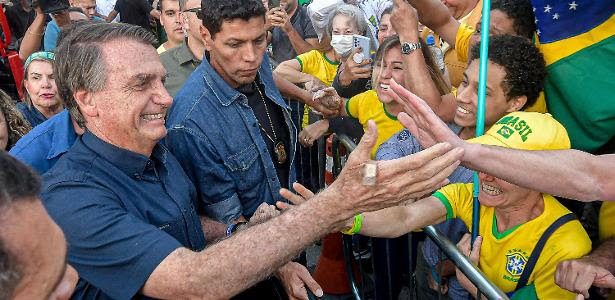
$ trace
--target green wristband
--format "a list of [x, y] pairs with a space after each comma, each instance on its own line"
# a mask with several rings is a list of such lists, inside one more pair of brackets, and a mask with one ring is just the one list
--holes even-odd
[[340, 231], [344, 234], [351, 235], [353, 235], [359, 233], [361, 229], [362, 225], [363, 218], [362, 214], [357, 214], [356, 216], [355, 214], [354, 220], [353, 227], [347, 230]]

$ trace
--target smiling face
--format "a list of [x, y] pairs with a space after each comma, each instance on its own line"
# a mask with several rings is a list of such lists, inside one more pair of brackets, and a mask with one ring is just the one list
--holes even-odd
[[382, 61], [375, 61], [373, 72], [376, 92], [380, 101], [386, 104], [392, 103], [394, 101], [385, 91], [389, 89], [391, 79], [393, 79], [398, 83], [403, 85], [405, 68], [403, 64], [403, 60], [400, 48], [397, 43], [386, 51]]
[[[162, 84], [166, 77], [166, 72], [155, 49], [150, 45], [127, 39], [118, 39], [106, 43], [101, 46], [107, 76], [104, 88], [100, 91], [88, 93], [82, 100], [79, 105], [86, 118], [88, 128], [99, 137], [119, 147], [148, 156], [156, 143], [166, 135], [164, 120], [167, 110], [172, 105], [172, 99]], [[124, 53], [133, 53], [129, 57]]]
[[480, 186], [479, 193], [479, 200], [482, 206], [502, 208], [521, 204], [527, 202], [524, 200], [532, 198], [532, 195], [536, 196], [538, 192], [521, 187], [510, 183], [503, 180], [481, 172], [479, 172], [479, 182]]
[[[13, 299], [47, 299], [63, 282], [66, 269], [66, 255], [67, 251], [66, 242], [62, 231], [51, 219], [39, 200], [19, 200], [6, 209], [1, 217], [2, 229], [0, 229], [0, 236], [11, 254], [13, 253], [21, 268], [22, 277], [13, 294]], [[67, 299], [70, 295], [70, 290], [61, 294], [55, 293], [56, 299]]]
[[51, 62], [40, 60], [33, 60], [28, 67], [26, 77], [24, 81], [24, 86], [34, 106], [40, 111], [42, 111], [56, 107], [61, 104], [60, 99], [58, 95]]
[[227, 20], [223, 22], [219, 32], [212, 36], [204, 26], [201, 26], [201, 32], [206, 48], [210, 54], [210, 63], [220, 76], [231, 86], [235, 88], [241, 85], [250, 83], [254, 81], [261, 64], [267, 46], [264, 16], [256, 16], [246, 20], [238, 19]]
[[179, 1], [175, 0], [161, 0], [161, 6], [162, 10], [161, 13], [160, 22], [164, 29], [169, 40], [173, 41], [174, 44], [178, 44], [182, 42], [184, 38], [183, 19], [180, 14], [179, 5]]
[[[506, 72], [504, 68], [488, 60], [488, 70], [486, 83], [485, 106], [485, 127], [488, 128], [507, 113], [520, 110], [525, 103], [525, 99], [515, 99], [507, 100], [506, 94], [503, 85]], [[462, 127], [475, 127], [478, 99], [477, 91], [478, 89], [479, 65], [479, 59], [471, 61], [463, 75], [463, 79], [457, 91], [457, 109], [454, 118], [455, 123]]]

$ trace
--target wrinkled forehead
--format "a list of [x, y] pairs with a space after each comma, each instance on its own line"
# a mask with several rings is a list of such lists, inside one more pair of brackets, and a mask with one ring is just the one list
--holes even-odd
[[[129, 39], [117, 39], [101, 44], [101, 53], [102, 59], [105, 65], [105, 70], [110, 77], [115, 77], [115, 80], [121, 80], [130, 78], [138, 74], [148, 74], [154, 76], [164, 76], [166, 72], [155, 49], [152, 45]], [[131, 53], [131, 55], [126, 55], [126, 53]]]

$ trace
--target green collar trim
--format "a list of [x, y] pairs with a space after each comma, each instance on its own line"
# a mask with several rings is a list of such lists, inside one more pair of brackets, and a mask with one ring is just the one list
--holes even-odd
[[497, 221], [496, 216], [494, 211], [493, 216], [492, 229], [492, 233], [497, 240], [502, 239], [504, 238], [513, 232], [525, 223], [526, 222], [517, 225], [501, 233], [498, 231], [497, 226]]
[[393, 115], [388, 112], [384, 103], [382, 103], [384, 111], [386, 115], [386, 116], [395, 121], [399, 120], [397, 118], [397, 117]]
[[325, 52], [322, 52], [323, 57], [324, 57], [327, 62], [333, 65], [337, 65], [336, 66], [340, 64], [340, 62], [338, 61], [333, 61], [327, 57]]

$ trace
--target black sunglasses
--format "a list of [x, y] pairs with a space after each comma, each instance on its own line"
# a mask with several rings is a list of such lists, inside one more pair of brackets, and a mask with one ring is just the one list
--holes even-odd
[[201, 10], [201, 8], [197, 7], [189, 9], [187, 9], [182, 11], [182, 13], [187, 12], [192, 12], [197, 14], [198, 15], [200, 14]]

